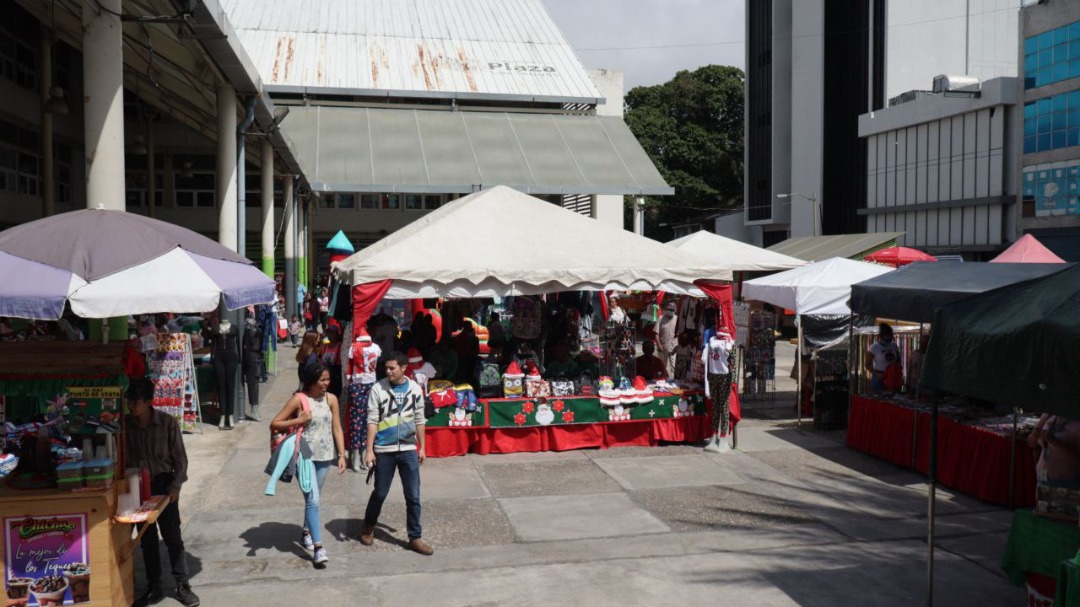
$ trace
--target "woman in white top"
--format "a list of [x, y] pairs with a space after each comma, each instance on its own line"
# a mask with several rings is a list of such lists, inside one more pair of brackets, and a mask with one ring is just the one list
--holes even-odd
[[[324, 566], [329, 559], [321, 541], [320, 497], [325, 479], [337, 453], [337, 469], [339, 474], [345, 473], [346, 465], [343, 433], [339, 420], [339, 405], [336, 397], [328, 391], [330, 383], [330, 372], [320, 364], [310, 364], [302, 370], [301, 378], [303, 388], [290, 398], [270, 424], [273, 431], [287, 432], [298, 427], [303, 427], [303, 438], [311, 449], [311, 457], [315, 470], [315, 482], [309, 491], [305, 493], [305, 511], [302, 541], [305, 548], [314, 551], [313, 560], [316, 566]], [[305, 398], [311, 411], [304, 411], [303, 402]]]

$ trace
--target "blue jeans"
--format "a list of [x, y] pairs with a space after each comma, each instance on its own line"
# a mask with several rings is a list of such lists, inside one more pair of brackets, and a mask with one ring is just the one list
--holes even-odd
[[304, 493], [305, 501], [304, 528], [310, 532], [314, 544], [321, 544], [320, 498], [323, 486], [333, 461], [313, 461], [315, 472], [315, 483], [311, 491]]
[[376, 453], [375, 472], [375, 485], [366, 508], [365, 524], [373, 527], [377, 523], [384, 502], [390, 490], [395, 470], [400, 474], [407, 510], [407, 531], [409, 540], [422, 538], [421, 517], [419, 460], [415, 450], [388, 453]]

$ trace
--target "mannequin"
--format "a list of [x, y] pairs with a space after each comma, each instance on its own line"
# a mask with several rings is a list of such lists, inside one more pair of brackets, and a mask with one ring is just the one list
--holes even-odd
[[383, 353], [379, 345], [374, 342], [366, 330], [361, 330], [359, 335], [349, 349], [347, 367], [348, 394], [347, 419], [348, 430], [347, 435], [348, 465], [351, 470], [363, 469], [362, 454], [366, 447], [367, 417], [367, 402], [369, 394], [375, 381], [378, 362]]
[[731, 450], [727, 437], [730, 424], [728, 403], [732, 381], [731, 356], [734, 340], [725, 330], [719, 329], [709, 337], [702, 354], [706, 376], [706, 395], [713, 400], [712, 423], [715, 433], [704, 448], [705, 451], [723, 453]]
[[243, 340], [242, 377], [247, 386], [248, 402], [251, 408], [250, 418], [255, 421], [262, 421], [259, 412], [259, 387], [262, 364], [262, 333], [255, 318], [247, 318]]
[[219, 325], [211, 330], [208, 339], [210, 343], [212, 364], [216, 373], [218, 397], [222, 410], [222, 414], [218, 427], [223, 430], [232, 430], [235, 405], [236, 374], [240, 361], [240, 349], [239, 330], [226, 319], [221, 321]]

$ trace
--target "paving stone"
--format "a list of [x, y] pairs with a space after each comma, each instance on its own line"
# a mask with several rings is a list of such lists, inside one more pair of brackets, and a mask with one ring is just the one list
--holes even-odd
[[625, 493], [612, 494], [580, 495], [556, 495], [522, 498], [505, 498], [498, 500], [521, 541], [546, 541], [666, 532], [669, 528], [651, 514], [633, 502]]
[[625, 489], [630, 490], [693, 486], [722, 485], [736, 484], [745, 482], [742, 478], [714, 464], [697, 452], [692, 455], [651, 457], [652, 458], [618, 458], [597, 460], [596, 465], [603, 469]]
[[585, 459], [584, 461], [562, 460], [551, 462], [522, 462], [510, 464], [486, 465], [478, 467], [480, 474], [492, 495], [499, 497], [509, 497], [578, 494], [588, 494], [621, 491], [620, 485], [591, 460]]
[[679, 455], [694, 455], [702, 453], [701, 447], [694, 445], [671, 444], [667, 445], [644, 447], [620, 447], [590, 450], [584, 452], [590, 458], [595, 460], [621, 458], [657, 457]]
[[632, 498], [675, 531], [698, 531], [728, 528], [766, 529], [781, 526], [817, 523], [816, 519], [797, 504], [770, 494], [766, 488], [745, 484], [731, 487], [686, 487], [632, 491]]

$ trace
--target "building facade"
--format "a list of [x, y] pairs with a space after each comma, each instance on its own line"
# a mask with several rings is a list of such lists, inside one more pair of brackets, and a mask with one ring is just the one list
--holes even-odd
[[997, 78], [969, 88], [928, 94], [859, 117], [859, 134], [867, 143], [866, 208], [858, 211], [867, 218], [867, 232], [904, 232], [898, 244], [928, 251], [933, 254], [962, 254], [974, 259], [990, 256], [1015, 239], [1017, 143], [1015, 133], [1019, 121], [1016, 78]]
[[1022, 130], [1022, 152], [1019, 170], [1021, 193], [1020, 229], [1035, 236], [1058, 255], [1068, 261], [1080, 261], [1080, 4], [1064, 0], [1045, 0], [1022, 8], [1021, 78], [1018, 87], [1023, 109]]

